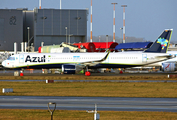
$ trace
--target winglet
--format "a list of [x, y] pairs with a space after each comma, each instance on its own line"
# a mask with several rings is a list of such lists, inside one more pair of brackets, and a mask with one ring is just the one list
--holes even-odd
[[145, 52], [160, 53], [167, 53], [171, 38], [173, 29], [165, 29], [163, 32], [158, 38], [151, 46], [150, 48], [144, 51]]
[[108, 49], [107, 52], [106, 56], [102, 59], [100, 60], [102, 61], [106, 60], [108, 57], [110, 53], [110, 51]]

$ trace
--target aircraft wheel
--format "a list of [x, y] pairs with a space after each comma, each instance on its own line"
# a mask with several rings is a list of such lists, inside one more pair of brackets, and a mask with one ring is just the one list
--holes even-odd
[[23, 71], [20, 71], [20, 76], [24, 76]]
[[85, 74], [85, 76], [90, 76], [91, 75], [89, 71], [86, 71]]
[[121, 69], [120, 74], [123, 74], [123, 71]]

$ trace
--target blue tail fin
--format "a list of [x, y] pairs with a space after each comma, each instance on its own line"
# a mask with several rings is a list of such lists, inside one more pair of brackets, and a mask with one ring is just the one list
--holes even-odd
[[169, 46], [172, 33], [173, 29], [167, 29], [163, 31], [163, 32], [158, 38], [151, 46], [151, 47], [144, 51], [145, 52], [161, 53], [166, 53], [168, 50], [168, 46]]

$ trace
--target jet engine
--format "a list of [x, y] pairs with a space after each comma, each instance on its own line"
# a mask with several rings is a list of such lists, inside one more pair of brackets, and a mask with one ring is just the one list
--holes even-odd
[[82, 66], [73, 64], [63, 64], [62, 67], [62, 72], [65, 74], [73, 74], [78, 73], [84, 68]]

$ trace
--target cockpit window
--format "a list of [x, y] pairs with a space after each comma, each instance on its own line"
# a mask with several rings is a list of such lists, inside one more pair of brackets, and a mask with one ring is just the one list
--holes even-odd
[[10, 57], [6, 60], [15, 60], [15, 57]]

